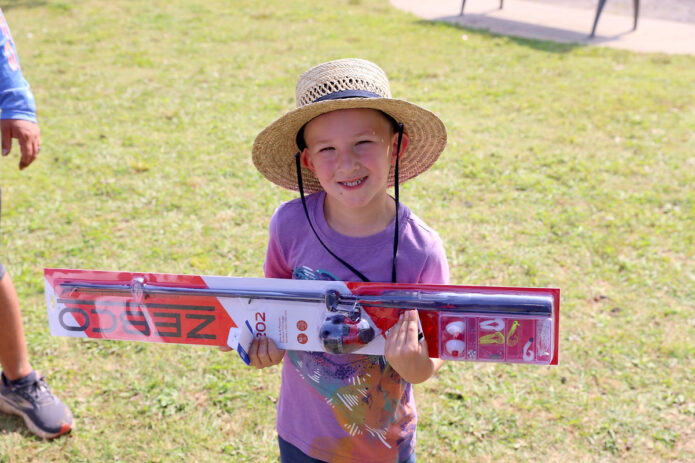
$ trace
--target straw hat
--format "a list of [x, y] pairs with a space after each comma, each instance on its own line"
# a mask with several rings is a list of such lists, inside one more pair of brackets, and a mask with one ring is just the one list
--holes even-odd
[[[289, 190], [299, 190], [294, 156], [299, 150], [296, 138], [303, 126], [317, 116], [334, 110], [354, 108], [369, 108], [379, 110], [391, 116], [397, 122], [404, 124], [404, 131], [409, 137], [409, 144], [399, 161], [399, 183], [409, 180], [428, 169], [437, 159], [445, 147], [447, 138], [445, 126], [436, 115], [425, 109], [403, 100], [392, 99], [387, 77], [383, 70], [373, 63], [360, 59], [341, 59], [321, 64], [308, 70], [299, 77], [296, 89], [296, 109], [290, 111], [269, 125], [256, 137], [252, 152], [253, 161], [257, 169], [270, 181]], [[310, 193], [322, 190], [320, 183], [309, 169], [301, 168], [305, 192]], [[387, 185], [394, 186], [394, 173], [392, 168]]]

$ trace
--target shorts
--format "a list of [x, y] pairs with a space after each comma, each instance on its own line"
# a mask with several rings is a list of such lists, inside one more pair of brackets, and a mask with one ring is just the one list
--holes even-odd
[[[321, 460], [315, 459], [308, 456], [295, 446], [286, 441], [279, 436], [278, 437], [281, 459], [281, 463], [326, 463]], [[415, 452], [413, 452], [410, 457], [400, 463], [416, 463]]]

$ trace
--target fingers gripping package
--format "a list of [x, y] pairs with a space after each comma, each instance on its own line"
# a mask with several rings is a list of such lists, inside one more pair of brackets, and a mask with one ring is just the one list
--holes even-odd
[[554, 365], [558, 363], [559, 316], [560, 290], [550, 288], [527, 288], [296, 280], [59, 269], [47, 268], [44, 273], [48, 315], [51, 334], [57, 336], [183, 344], [227, 346], [236, 350], [248, 364], [247, 351], [254, 337], [268, 336], [282, 349], [335, 353], [353, 353], [383, 355], [386, 337], [403, 310], [417, 309], [423, 336], [431, 356], [447, 360]]

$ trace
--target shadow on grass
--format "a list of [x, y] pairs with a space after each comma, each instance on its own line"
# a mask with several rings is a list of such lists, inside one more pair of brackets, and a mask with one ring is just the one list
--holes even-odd
[[0, 6], [3, 11], [8, 11], [12, 9], [33, 8], [41, 7], [46, 6], [46, 1], [42, 0], [15, 0], [11, 2], [4, 2]]
[[[25, 8], [39, 8], [45, 6], [47, 6], [47, 2], [44, 0], [14, 0], [11, 2], [4, 2], [0, 5], [0, 9], [3, 11], [17, 10]], [[56, 2], [51, 6], [55, 6], [64, 8], [68, 6], [67, 3]]]
[[[0, 412], [0, 436], [16, 433], [20, 434], [23, 437], [35, 437], [29, 431], [24, 422], [22, 418], [18, 416], [6, 414]], [[0, 461], [4, 461], [1, 457]]]
[[[539, 25], [491, 17], [484, 14], [468, 14], [463, 17], [459, 16], [445, 16], [429, 20], [422, 19], [414, 21], [420, 25], [443, 25], [457, 29], [464, 30], [468, 33], [489, 37], [506, 37], [511, 41], [523, 46], [543, 51], [555, 53], [566, 53], [574, 49], [586, 47], [592, 45], [599, 45], [616, 39], [621, 36], [632, 32], [631, 28], [623, 33], [611, 36], [596, 35], [593, 39], [589, 37], [590, 25], [587, 25], [587, 32], [585, 33]], [[509, 33], [503, 33], [498, 31], [505, 31]]]
[[12, 2], [4, 2], [0, 7], [3, 11], [18, 10], [26, 8], [39, 8], [43, 6], [46, 6], [46, 2], [43, 0], [15, 0]]

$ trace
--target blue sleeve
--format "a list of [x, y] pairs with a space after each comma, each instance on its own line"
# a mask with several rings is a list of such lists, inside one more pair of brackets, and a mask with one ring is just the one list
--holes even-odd
[[16, 48], [7, 23], [0, 8], [0, 51], [2, 55], [0, 59], [0, 119], [20, 119], [37, 122], [35, 100], [28, 83], [22, 75]]

